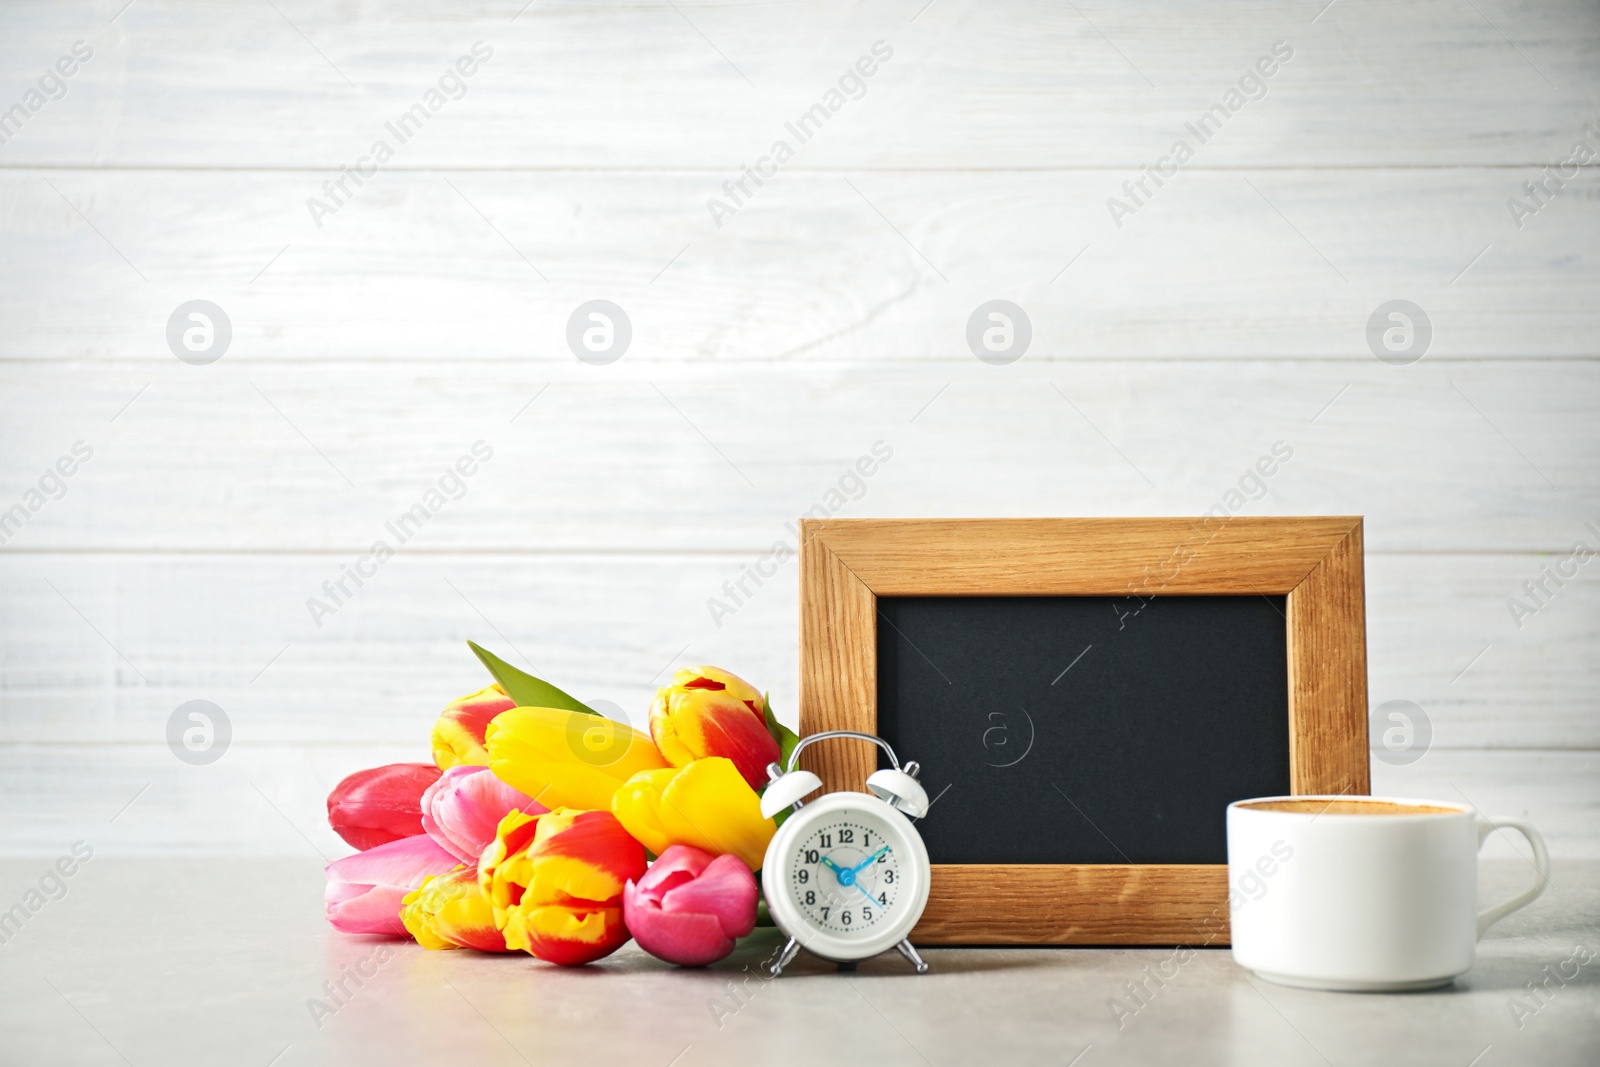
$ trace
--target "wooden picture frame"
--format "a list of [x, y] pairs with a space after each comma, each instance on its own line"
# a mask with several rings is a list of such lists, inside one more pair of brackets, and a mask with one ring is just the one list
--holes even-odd
[[[1367, 794], [1369, 785], [1362, 522], [1360, 517], [1207, 517], [1198, 518], [806, 519], [801, 528], [800, 734], [839, 729], [877, 732], [877, 597], [882, 596], [1189, 596], [1257, 594], [1286, 597], [1291, 792], [1298, 794]], [[1225, 864], [934, 865], [930, 901], [911, 938], [928, 944], [1226, 944], [1228, 940]], [[876, 749], [864, 742], [841, 740], [811, 747], [802, 757], [829, 790], [858, 789], [876, 766]]]

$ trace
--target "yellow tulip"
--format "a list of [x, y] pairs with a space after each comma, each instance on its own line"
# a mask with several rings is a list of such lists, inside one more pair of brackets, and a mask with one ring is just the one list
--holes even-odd
[[470, 948], [488, 952], [505, 952], [507, 948], [503, 935], [496, 927], [491, 903], [480, 890], [478, 871], [469, 867], [459, 867], [447, 874], [425, 878], [420, 887], [404, 897], [400, 918], [407, 931], [426, 949]]
[[715, 855], [735, 854], [753, 870], [760, 870], [766, 848], [775, 832], [775, 822], [761, 816], [759, 799], [730, 760], [719, 756], [696, 760], [684, 767], [645, 771], [634, 775], [613, 794], [611, 809], [628, 833], [658, 856], [675, 843], [690, 845]]
[[570, 807], [585, 810], [609, 810], [616, 789], [635, 774], [668, 766], [648, 736], [623, 723], [595, 715], [554, 708], [519, 707], [502, 712], [489, 723], [485, 734], [489, 768], [497, 778], [549, 808]]

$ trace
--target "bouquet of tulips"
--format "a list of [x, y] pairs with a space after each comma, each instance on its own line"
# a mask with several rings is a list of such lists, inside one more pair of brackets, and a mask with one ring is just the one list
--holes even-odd
[[734, 674], [710, 667], [683, 668], [656, 695], [649, 710], [649, 735], [601, 715], [551, 684], [524, 673], [469, 641], [496, 683], [449, 703], [432, 727], [432, 763], [395, 764], [357, 772], [342, 780], [327, 799], [330, 825], [357, 853], [327, 865], [326, 917], [341, 932], [410, 936], [425, 948], [523, 951], [553, 964], [579, 965], [603, 958], [633, 938], [648, 952], [670, 963], [701, 966], [723, 958], [755, 927], [760, 893], [755, 876], [776, 826], [759, 811], [767, 764], [786, 759], [798, 738], [774, 719], [765, 695]]

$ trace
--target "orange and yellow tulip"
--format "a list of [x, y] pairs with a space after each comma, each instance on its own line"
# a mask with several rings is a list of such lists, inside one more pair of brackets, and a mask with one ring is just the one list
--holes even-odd
[[521, 707], [500, 713], [486, 728], [487, 764], [496, 777], [544, 806], [609, 811], [613, 793], [620, 785], [638, 772], [668, 767], [648, 736], [625, 724], [593, 714], [553, 708]]
[[732, 674], [711, 666], [677, 670], [671, 684], [658, 689], [649, 713], [651, 734], [660, 752], [673, 766], [682, 767], [705, 757], [722, 757], [731, 760], [751, 789], [762, 789], [767, 781], [766, 766], [780, 758], [780, 746], [768, 730], [764, 716], [765, 698], [750, 684]]
[[512, 810], [501, 822], [495, 841], [485, 848], [478, 870], [479, 887], [509, 948], [525, 951], [544, 961], [564, 965], [579, 965], [607, 956], [629, 940], [623, 913], [623, 891], [628, 881], [641, 879], [646, 869], [645, 849], [627, 833], [610, 812], [561, 808], [538, 816]]
[[773, 820], [761, 817], [759, 799], [730, 760], [718, 756], [694, 761], [685, 767], [643, 772], [632, 776], [615, 794], [610, 808], [626, 831], [658, 857], [674, 844], [690, 845], [714, 855], [734, 854], [753, 870], [761, 869], [766, 848], [777, 829]]
[[426, 878], [419, 888], [405, 896], [399, 917], [406, 930], [426, 949], [470, 948], [486, 952], [508, 952], [504, 937], [495, 925], [493, 908], [480, 889], [477, 870], [462, 865], [451, 872]]
[[434, 761], [442, 771], [458, 765], [487, 766], [489, 761], [484, 742], [486, 728], [495, 716], [516, 706], [516, 702], [509, 697], [498, 683], [454, 700], [441, 712], [432, 729], [431, 745]]

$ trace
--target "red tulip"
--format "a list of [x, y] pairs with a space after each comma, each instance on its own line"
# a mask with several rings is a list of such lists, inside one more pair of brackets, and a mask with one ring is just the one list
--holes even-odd
[[735, 939], [750, 934], [757, 920], [758, 886], [748, 866], [735, 854], [715, 856], [691, 846], [675, 845], [667, 849], [637, 883], [629, 881], [624, 890], [624, 917], [629, 932], [643, 949], [662, 960], [687, 966], [703, 966], [727, 957], [735, 947]]
[[421, 886], [427, 877], [446, 873], [459, 865], [457, 859], [427, 836], [420, 834], [388, 842], [332, 862], [324, 869], [328, 882], [325, 892], [326, 918], [336, 929], [348, 933], [406, 936], [407, 930], [399, 915], [406, 895]]
[[355, 772], [341, 781], [330, 794], [327, 801], [329, 823], [337, 834], [353, 847], [362, 850], [423, 833], [420, 802], [423, 794], [439, 777], [441, 772], [436, 766], [420, 763], [397, 763]]

